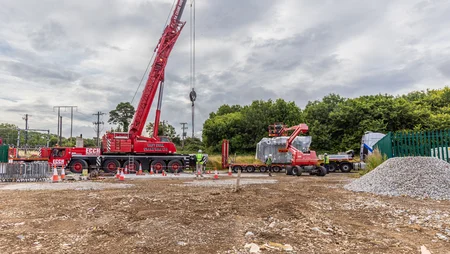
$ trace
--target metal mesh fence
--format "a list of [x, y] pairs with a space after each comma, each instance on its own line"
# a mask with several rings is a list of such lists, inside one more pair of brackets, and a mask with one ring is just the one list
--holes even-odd
[[51, 175], [51, 169], [47, 162], [34, 162], [30, 163], [0, 163], [0, 182], [28, 182], [41, 181], [45, 181], [49, 179]]

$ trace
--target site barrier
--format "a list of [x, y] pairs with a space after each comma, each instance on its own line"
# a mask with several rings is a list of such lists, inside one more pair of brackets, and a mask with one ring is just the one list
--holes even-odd
[[47, 162], [34, 162], [30, 163], [0, 163], [0, 182], [27, 182], [42, 181], [46, 181], [50, 178], [51, 174], [51, 168]]
[[392, 132], [389, 133], [374, 145], [374, 149], [376, 148], [383, 154], [387, 156], [387, 158], [411, 156], [421, 156], [436, 157], [445, 161], [450, 162], [450, 130], [435, 130], [433, 131], [404, 131], [392, 133]]

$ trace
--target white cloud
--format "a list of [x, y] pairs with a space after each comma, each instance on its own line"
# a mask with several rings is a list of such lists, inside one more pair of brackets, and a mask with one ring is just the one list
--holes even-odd
[[[262, 0], [197, 1], [197, 66], [197, 80], [196, 133], [201, 133], [201, 125], [210, 113], [222, 104], [248, 104], [257, 99], [282, 98], [295, 101], [302, 108], [309, 100], [319, 99], [329, 93], [334, 92], [346, 97], [380, 93], [402, 94], [413, 90], [442, 87], [450, 84], [450, 31], [446, 28], [450, 21], [450, 3], [445, 0], [358, 1], [354, 0], [336, 1]], [[54, 0], [30, 1], [0, 1], [0, 121], [23, 126], [22, 114], [32, 114], [30, 126], [56, 132], [56, 114], [52, 107], [58, 105], [77, 105], [79, 112], [75, 112], [74, 133], [89, 137], [95, 136], [92, 123], [96, 120], [93, 114], [99, 111], [108, 113], [120, 102], [131, 100], [159, 37], [173, 0], [58, 1]], [[175, 45], [167, 67], [162, 116], [179, 130], [179, 122], [190, 122], [189, 79], [189, 22]], [[189, 21], [189, 4], [181, 20]], [[64, 135], [68, 135], [68, 126], [64, 125]], [[139, 100], [142, 85], [133, 105]], [[147, 120], [154, 121], [154, 111]], [[64, 119], [69, 117], [68, 112], [64, 112]]]

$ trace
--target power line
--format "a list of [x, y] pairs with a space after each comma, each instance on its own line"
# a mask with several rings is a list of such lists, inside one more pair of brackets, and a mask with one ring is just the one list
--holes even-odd
[[[70, 133], [70, 138], [72, 138], [73, 128], [73, 108], [75, 108], [78, 112], [78, 107], [76, 106], [54, 106], [53, 109], [57, 108], [58, 110], [58, 127], [57, 131], [59, 136], [62, 137], [62, 133], [59, 132], [62, 130], [62, 126], [60, 126], [60, 121], [63, 122], [60, 119], [61, 113], [60, 115], [60, 110], [61, 108], [66, 109], [70, 108], [71, 110], [71, 121], [70, 126], [71, 124]], [[61, 138], [60, 139], [61, 141]]]
[[28, 146], [28, 121], [29, 117], [30, 117], [32, 116], [28, 114], [25, 114], [24, 118], [23, 116], [23, 120], [25, 120], [25, 144], [27, 148]]
[[59, 146], [62, 146], [62, 116], [59, 116], [59, 122], [60, 120], [59, 125], [59, 129], [60, 127], [59, 132]]

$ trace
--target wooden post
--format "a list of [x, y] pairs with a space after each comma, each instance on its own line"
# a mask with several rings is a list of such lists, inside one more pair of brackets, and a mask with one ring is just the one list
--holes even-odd
[[239, 167], [238, 170], [238, 174], [236, 182], [235, 192], [238, 192], [240, 188], [240, 184], [241, 172], [241, 167]]

